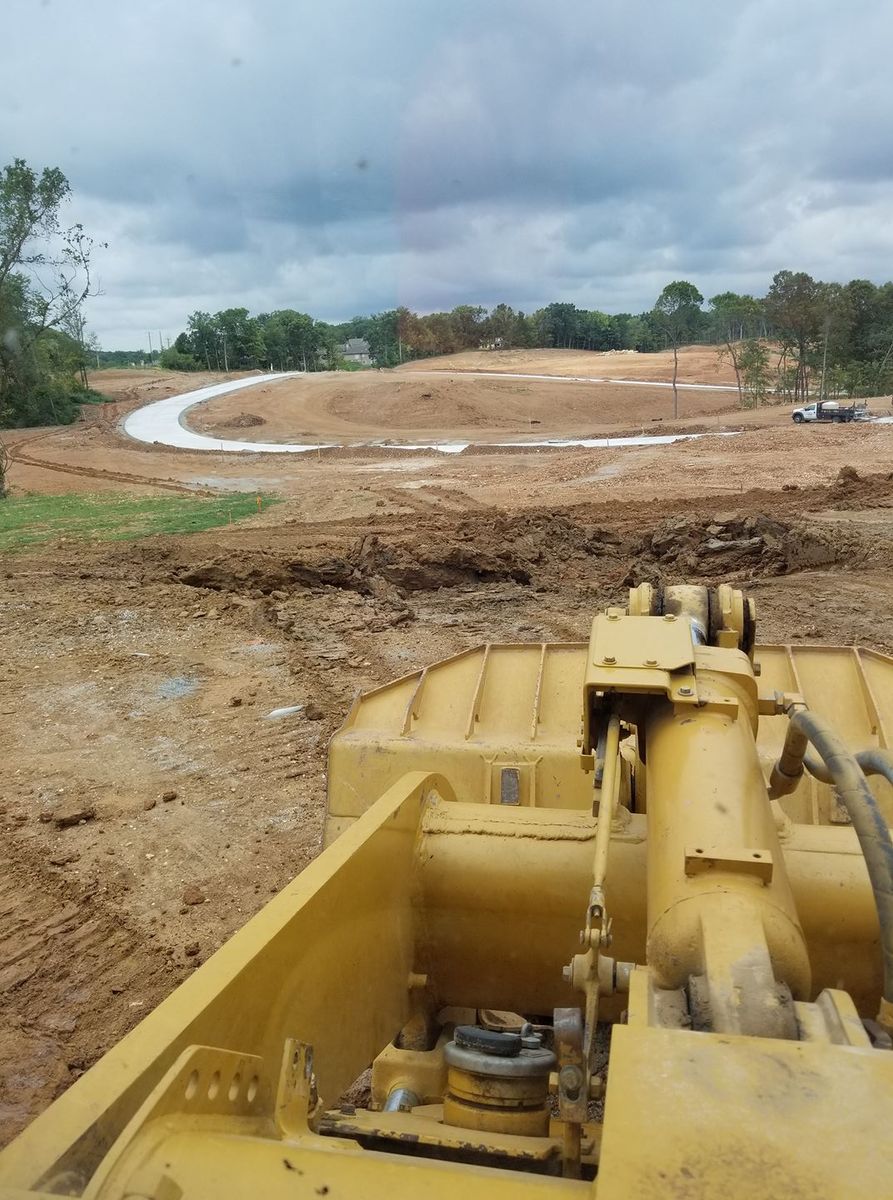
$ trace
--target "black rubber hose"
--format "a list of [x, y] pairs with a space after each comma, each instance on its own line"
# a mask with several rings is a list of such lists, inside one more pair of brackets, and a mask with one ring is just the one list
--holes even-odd
[[865, 859], [879, 919], [884, 981], [884, 1000], [893, 1002], [893, 840], [888, 826], [856, 758], [830, 726], [808, 710], [802, 709], [791, 714], [790, 721], [792, 728], [810, 741], [821, 758], [851, 819]]
[[[863, 772], [867, 776], [875, 775], [885, 777], [893, 786], [893, 754], [883, 749], [875, 748], [859, 751], [854, 754], [854, 758]], [[808, 753], [804, 755], [803, 763], [808, 772], [821, 782], [829, 783], [833, 782], [832, 776], [821, 759], [815, 755]]]

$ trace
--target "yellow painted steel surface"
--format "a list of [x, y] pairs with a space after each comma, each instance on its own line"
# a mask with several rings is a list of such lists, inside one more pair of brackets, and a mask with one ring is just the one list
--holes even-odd
[[257, 1056], [264, 1068], [255, 1072], [262, 1109], [270, 1115], [284, 1039], [297, 1033], [315, 1046], [319, 1092], [333, 1103], [407, 1019], [409, 1008], [407, 982], [413, 963], [416, 935], [410, 880], [415, 839], [425, 799], [438, 784], [449, 797], [449, 786], [435, 777], [411, 773], [381, 798], [376, 806], [327, 854], [315, 861], [65, 1094], [0, 1156], [0, 1183], [33, 1189], [56, 1177], [90, 1180], [125, 1128], [185, 1049], [200, 1044]]
[[[727, 627], [705, 646], [674, 615], [652, 616], [646, 603], [641, 617], [614, 611], [597, 620], [589, 645], [483, 646], [358, 698], [330, 749], [328, 849], [0, 1155], [0, 1197], [66, 1193], [101, 1200], [229, 1196], [526, 1197], [589, 1195], [604, 1200], [641, 1196], [872, 1196], [893, 1195], [893, 1052], [873, 1048], [859, 1018], [876, 1014], [881, 985], [878, 919], [856, 835], [829, 786], [805, 778], [791, 795], [770, 805], [764, 784], [786, 734], [774, 693], [795, 693], [834, 722], [851, 748], [888, 747], [893, 725], [893, 660], [869, 651], [811, 647], [756, 647], [757, 676]], [[613, 1031], [602, 1126], [586, 1124], [586, 1099], [600, 1096], [601, 1080], [586, 1078], [582, 1117], [571, 1117], [561, 1069], [552, 1081], [561, 1113], [534, 1135], [452, 1127], [443, 1103], [445, 1043], [454, 1025], [492, 1009], [537, 1023], [583, 1005], [574, 955], [600, 971], [584, 984], [602, 1022], [629, 1017]], [[378, 1105], [397, 1087], [417, 1095], [411, 1114], [344, 1101], [344, 1093], [373, 1062]], [[600, 812], [612, 812], [606, 872], [593, 868]], [[608, 723], [616, 746], [618, 720], [624, 722], [618, 771], [601, 772]], [[893, 792], [882, 778], [871, 784], [889, 819]], [[601, 796], [601, 778], [620, 780], [616, 808]]]
[[619, 1026], [614, 1029], [606, 1108], [612, 1115], [605, 1125], [597, 1190], [598, 1200], [623, 1200], [654, 1196], [669, 1200], [721, 1196], [729, 1200], [815, 1198], [834, 1200], [880, 1200], [893, 1194], [893, 1147], [877, 1108], [879, 1099], [886, 1113], [893, 1090], [893, 1053], [860, 1048], [730, 1036], [720, 1039], [689, 1031]]
[[[587, 651], [586, 643], [484, 646], [436, 664], [359, 697], [330, 748], [327, 844], [409, 767], [447, 772], [459, 800], [499, 804], [501, 769], [516, 766], [520, 772], [520, 806], [586, 810], [591, 806], [592, 780], [580, 771], [581, 702]], [[760, 694], [799, 692], [814, 711], [829, 718], [853, 750], [871, 747], [893, 748], [893, 658], [862, 648], [757, 645], [754, 657], [761, 670], [758, 680]], [[834, 809], [832, 788], [806, 775], [795, 792], [781, 801], [782, 808], [798, 823], [828, 824]], [[757, 748], [766, 772], [780, 751], [787, 725], [784, 716], [760, 717]], [[893, 788], [882, 779], [872, 779], [872, 786], [893, 822]]]
[[[757, 709], [756, 681], [708, 669], [698, 672], [699, 693], [719, 696], [735, 706], [737, 716], [720, 711], [701, 712], [695, 720], [688, 710], [664, 706], [647, 722], [648, 866], [648, 961], [658, 987], [677, 988], [698, 971], [707, 932], [704, 924], [734, 905], [736, 917], [720, 917], [725, 936], [745, 919], [744, 908], [753, 908], [765, 934], [772, 963], [797, 997], [808, 996], [811, 982], [807, 952], [797, 912], [754, 743]], [[689, 857], [710, 853], [722, 869], [692, 872], [689, 868]], [[771, 868], [761, 879], [744, 869], [756, 864]], [[710, 648], [698, 652], [709, 662]]]

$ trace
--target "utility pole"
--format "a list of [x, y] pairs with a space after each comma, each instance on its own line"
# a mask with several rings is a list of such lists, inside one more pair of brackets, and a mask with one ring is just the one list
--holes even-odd
[[830, 326], [830, 315], [826, 316], [824, 332], [824, 345], [821, 380], [820, 391], [820, 399], [823, 403], [827, 399], [826, 388], [826, 370], [828, 347], [828, 341]]
[[227, 349], [226, 334], [224, 330], [223, 335], [224, 365], [224, 369], [227, 373], [229, 369], [228, 364]]

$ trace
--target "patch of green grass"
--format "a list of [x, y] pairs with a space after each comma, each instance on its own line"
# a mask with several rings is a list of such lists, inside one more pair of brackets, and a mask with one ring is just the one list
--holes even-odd
[[[257, 513], [256, 493], [239, 492], [210, 497], [182, 495], [148, 496], [143, 497], [108, 493], [85, 495], [28, 495], [0, 500], [0, 551], [11, 551], [62, 538], [85, 540], [128, 540], [158, 534], [180, 534], [200, 531], [240, 520]], [[277, 502], [277, 498], [263, 496], [263, 509]]]
[[73, 395], [73, 399], [80, 404], [101, 404], [109, 402], [110, 398], [91, 387], [78, 389]]

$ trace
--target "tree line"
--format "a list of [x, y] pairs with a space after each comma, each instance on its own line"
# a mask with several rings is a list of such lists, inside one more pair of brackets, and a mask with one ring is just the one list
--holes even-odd
[[648, 324], [648, 315], [610, 314], [579, 309], [568, 303], [554, 303], [529, 314], [502, 303], [489, 310], [482, 306], [460, 305], [450, 311], [420, 315], [404, 307], [338, 323], [321, 322], [308, 314], [288, 309], [251, 316], [246, 308], [230, 308], [214, 314], [194, 312], [171, 348], [160, 356], [163, 367], [191, 370], [275, 369], [326, 370], [345, 365], [341, 347], [352, 337], [366, 340], [374, 366], [389, 368], [414, 359], [480, 348], [526, 348], [549, 347], [594, 350], [623, 349], [656, 349], [665, 344]]
[[159, 357], [163, 367], [186, 370], [327, 370], [345, 366], [340, 347], [351, 337], [366, 340], [374, 366], [392, 367], [410, 360], [474, 349], [557, 348], [594, 351], [627, 350], [654, 352], [693, 343], [716, 346], [734, 369], [742, 405], [762, 404], [773, 399], [803, 402], [812, 394], [857, 396], [881, 394], [893, 390], [893, 283], [878, 285], [864, 279], [842, 284], [817, 281], [805, 272], [778, 271], [764, 297], [723, 291], [706, 302], [694, 284], [679, 279], [666, 286], [649, 311], [611, 314], [557, 301], [528, 314], [503, 302], [492, 307], [460, 305], [450, 311], [422, 315], [403, 307], [334, 324], [288, 308], [252, 317], [245, 308], [193, 313], [172, 347]]

